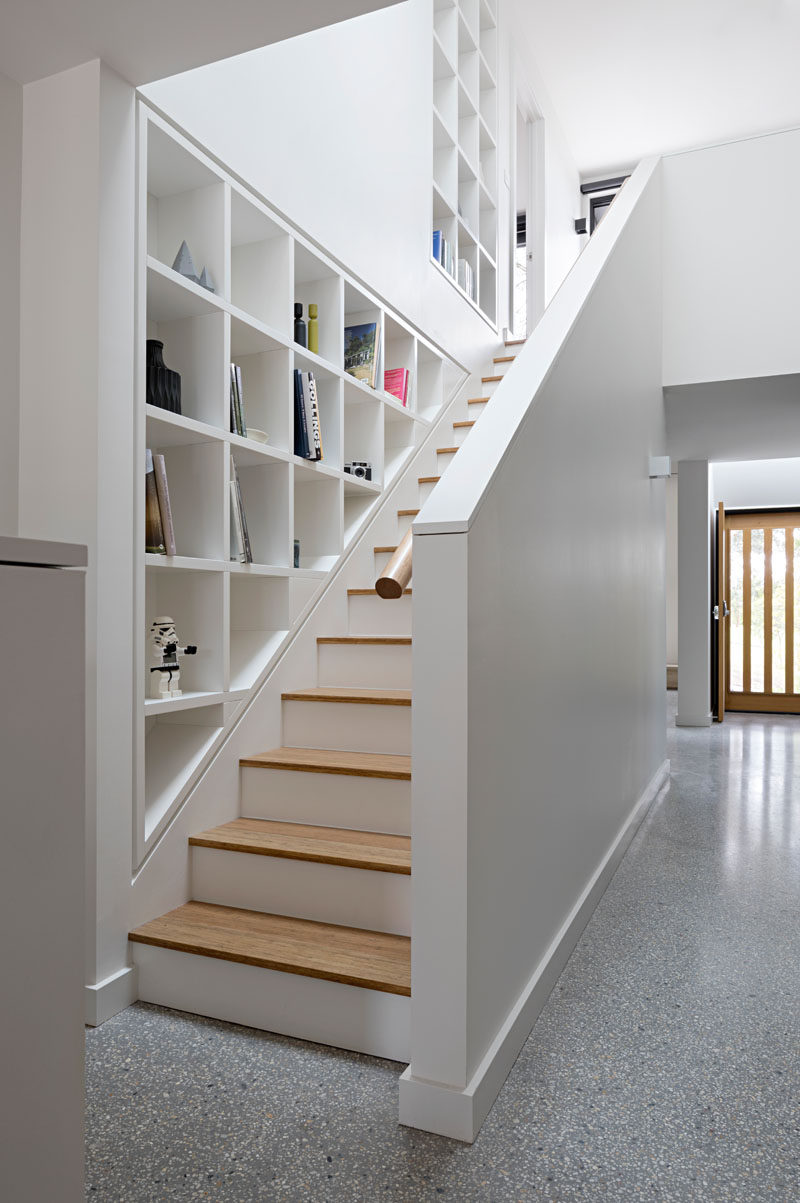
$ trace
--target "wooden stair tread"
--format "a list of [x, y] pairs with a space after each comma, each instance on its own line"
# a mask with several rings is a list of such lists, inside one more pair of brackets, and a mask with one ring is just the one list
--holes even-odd
[[[379, 596], [374, 587], [370, 588], [350, 588], [346, 591], [348, 596]], [[411, 595], [413, 590], [409, 588], [403, 591], [403, 595]]]
[[475, 425], [475, 420], [465, 420], [452, 423], [454, 428], [462, 428], [471, 427]]
[[393, 553], [397, 550], [397, 546], [390, 546], [374, 546], [373, 550], [375, 554], [382, 553]]
[[[449, 454], [457, 452], [459, 448], [455, 446], [445, 447], [437, 448], [437, 454]], [[420, 511], [416, 511], [417, 513]]]
[[515, 355], [509, 355], [507, 356], [493, 357], [493, 364], [514, 362]]
[[311, 702], [348, 703], [396, 706], [411, 706], [411, 690], [386, 690], [362, 688], [312, 687], [306, 689], [282, 693], [282, 700], [289, 700]]
[[418, 478], [418, 484], [429, 483], [436, 483], [440, 481], [441, 477], [442, 476], [438, 475], [434, 476], [426, 476]]
[[513, 340], [507, 340], [503, 343], [507, 347], [514, 346], [523, 345], [526, 340], [524, 339], [517, 339]]
[[494, 375], [492, 376], [486, 376], [481, 378], [483, 383], [498, 382], [503, 379], [503, 375]]
[[417, 516], [420, 512], [419, 508], [416, 509], [410, 508], [408, 509], [399, 509], [397, 512], [398, 517], [407, 516]]
[[191, 901], [141, 926], [129, 934], [129, 939], [134, 942], [372, 989], [388, 993], [410, 996], [410, 941], [408, 937], [359, 929], [199, 902]]
[[[491, 398], [487, 396], [479, 397], [468, 399], [468, 405], [479, 404], [487, 403]], [[486, 379], [496, 379], [494, 378], [483, 378]], [[500, 380], [500, 377], [495, 378]]]
[[317, 644], [371, 645], [378, 646], [411, 645], [411, 636], [383, 636], [349, 635], [345, 636], [317, 637]]
[[189, 845], [272, 857], [293, 859], [400, 874], [411, 874], [411, 838], [406, 836], [256, 819], [240, 818], [190, 837]]
[[282, 747], [240, 759], [240, 766], [306, 772], [329, 773], [343, 775], [372, 777], [384, 779], [411, 780], [411, 757], [407, 755], [359, 752], [323, 749]]

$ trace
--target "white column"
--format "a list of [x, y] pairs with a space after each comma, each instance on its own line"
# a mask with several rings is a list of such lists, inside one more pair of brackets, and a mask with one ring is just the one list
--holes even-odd
[[707, 460], [680, 461], [678, 468], [678, 701], [677, 724], [681, 726], [708, 726], [711, 722], [711, 585], [712, 525], [709, 464]]

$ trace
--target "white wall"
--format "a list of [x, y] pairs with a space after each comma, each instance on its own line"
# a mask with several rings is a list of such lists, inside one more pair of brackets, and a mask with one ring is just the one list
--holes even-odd
[[712, 494], [715, 505], [722, 501], [727, 509], [742, 508], [794, 507], [800, 509], [800, 458], [783, 458], [746, 462], [718, 462], [711, 465]]
[[791, 374], [741, 380], [728, 379], [665, 389], [665, 413], [668, 451], [674, 462], [682, 459], [741, 460], [782, 457], [788, 454], [800, 454], [800, 375]]
[[121, 968], [125, 958], [132, 853], [132, 729], [133, 667], [130, 643], [133, 619], [133, 564], [130, 541], [133, 524], [133, 338], [135, 162], [134, 90], [96, 61], [24, 87], [21, 259], [21, 309], [20, 533], [30, 537], [82, 543], [88, 547], [86, 631], [87, 928], [87, 980], [90, 985]]
[[[430, 0], [409, 0], [404, 4], [145, 87], [145, 95], [374, 289], [461, 362], [479, 367], [499, 338], [430, 263], [432, 144], [432, 25]], [[548, 110], [547, 165], [547, 219], [554, 235], [547, 263], [548, 297], [555, 291], [581, 247], [571, 225], [579, 181], [560, 132], [550, 127]], [[501, 247], [508, 236], [511, 193], [513, 91], [510, 54], [516, 30], [506, 21], [500, 32], [502, 66], [498, 83], [500, 150], [498, 215]], [[501, 251], [499, 297], [502, 307], [507, 299], [507, 256]], [[501, 311], [499, 326], [506, 325], [506, 312]]]
[[0, 425], [0, 533], [16, 534], [18, 521], [19, 366], [19, 247], [22, 157], [22, 87], [0, 73], [0, 279], [4, 282], [0, 294]]
[[412, 1064], [401, 1084], [401, 1120], [465, 1139], [473, 1135], [605, 883], [604, 875], [665, 770], [664, 481], [648, 479], [649, 456], [664, 452], [661, 393], [660, 244], [651, 234], [661, 218], [658, 166], [643, 164], [525, 346], [481, 420], [479, 442], [468, 441], [415, 522], [413, 778], [414, 942], [412, 949]]
[[800, 342], [797, 338], [797, 282], [800, 275], [800, 227], [795, 217], [800, 189], [800, 131], [796, 130], [666, 157], [664, 161], [664, 383], [669, 385], [799, 372]]

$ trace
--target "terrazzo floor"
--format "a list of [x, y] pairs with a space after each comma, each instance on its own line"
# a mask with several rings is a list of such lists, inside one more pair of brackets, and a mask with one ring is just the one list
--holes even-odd
[[668, 713], [672, 788], [640, 829], [538, 1021], [477, 1140], [470, 1146], [397, 1126], [398, 1065], [139, 1004], [87, 1034], [87, 1199], [109, 1203], [167, 1200], [272, 1201], [474, 1200], [489, 1203], [540, 1199], [586, 1203], [800, 1201], [800, 718], [731, 716], [722, 728], [675, 729], [672, 694]]

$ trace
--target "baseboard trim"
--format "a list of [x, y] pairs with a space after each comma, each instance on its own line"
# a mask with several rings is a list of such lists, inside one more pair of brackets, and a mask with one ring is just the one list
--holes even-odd
[[683, 727], [704, 727], [711, 726], [713, 722], [713, 716], [710, 712], [706, 714], [694, 715], [679, 712], [676, 716], [676, 726]]
[[665, 760], [648, 783], [597, 869], [576, 902], [570, 914], [532, 975], [467, 1086], [460, 1090], [413, 1077], [410, 1065], [400, 1078], [400, 1123], [468, 1143], [474, 1140], [588, 921], [601, 898], [639, 826], [669, 780], [670, 762]]
[[136, 967], [125, 967], [96, 984], [85, 986], [85, 1024], [94, 1027], [98, 1026], [138, 1000]]

